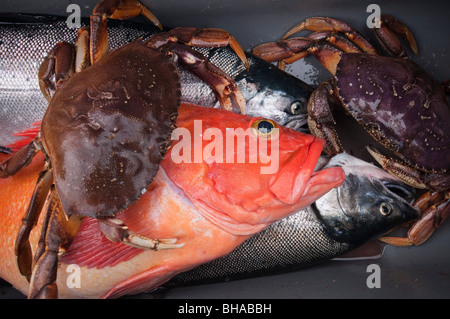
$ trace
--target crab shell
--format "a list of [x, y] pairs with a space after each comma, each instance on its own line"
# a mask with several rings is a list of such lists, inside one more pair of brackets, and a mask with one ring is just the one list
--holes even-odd
[[440, 84], [411, 60], [356, 53], [343, 54], [336, 71], [336, 80], [339, 98], [349, 113], [376, 139], [383, 145], [393, 151], [409, 164], [426, 171], [443, 171], [450, 170], [450, 111], [445, 93]]
[[44, 149], [51, 162], [56, 186], [64, 209], [67, 215], [76, 214], [93, 217], [106, 217], [113, 216], [138, 198], [148, 186], [155, 175], [169, 145], [180, 101], [180, 84], [178, 72], [168, 56], [157, 50], [151, 49], [137, 42], [133, 42], [104, 56], [101, 60], [66, 81], [54, 94], [42, 122], [41, 136]]

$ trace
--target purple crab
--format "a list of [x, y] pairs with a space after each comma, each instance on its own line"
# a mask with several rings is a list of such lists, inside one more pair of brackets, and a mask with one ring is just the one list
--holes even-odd
[[[324, 150], [331, 155], [344, 152], [334, 127], [335, 122], [332, 113], [332, 107], [341, 107], [350, 115], [380, 144], [395, 154], [399, 158], [391, 158], [383, 154], [373, 146], [366, 147], [374, 159], [386, 170], [414, 188], [431, 190], [432, 194], [426, 195], [427, 200], [421, 200], [420, 207], [426, 202], [430, 207], [417, 223], [421, 225], [419, 230], [411, 228], [408, 240], [389, 240], [395, 244], [419, 244], [425, 241], [437, 226], [450, 215], [450, 110], [444, 87], [415, 63], [406, 57], [406, 52], [397, 35], [403, 35], [408, 41], [413, 51], [417, 54], [417, 46], [414, 37], [405, 24], [391, 16], [381, 15], [380, 28], [374, 30], [383, 47], [394, 57], [379, 56], [375, 48], [359, 33], [343, 21], [329, 18], [317, 17], [306, 19], [288, 31], [281, 41], [263, 44], [254, 48], [253, 53], [271, 62], [291, 63], [310, 54], [314, 55], [334, 76], [330, 81], [321, 83], [311, 96], [308, 104], [309, 126], [313, 134], [323, 138], [328, 142]], [[303, 29], [315, 31], [307, 37], [286, 38]]]

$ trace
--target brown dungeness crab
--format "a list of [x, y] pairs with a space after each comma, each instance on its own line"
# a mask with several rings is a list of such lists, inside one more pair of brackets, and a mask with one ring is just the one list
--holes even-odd
[[[385, 15], [380, 18], [381, 28], [374, 29], [378, 38], [388, 52], [398, 57], [387, 57], [378, 55], [376, 49], [360, 34], [345, 23], [335, 19], [319, 17], [307, 19], [288, 31], [281, 41], [272, 43], [263, 44], [254, 48], [253, 53], [269, 61], [281, 61], [291, 63], [310, 54], [314, 55], [334, 76], [329, 82], [323, 82], [311, 96], [308, 107], [310, 131], [327, 141], [326, 151], [333, 155], [344, 151], [333, 127], [334, 121], [331, 110], [332, 106], [341, 106], [374, 138], [382, 145], [396, 154], [400, 159], [389, 158], [378, 151], [372, 146], [366, 147], [371, 155], [388, 171], [410, 185], [422, 189], [428, 189], [434, 192], [426, 194], [415, 204], [422, 208], [427, 205], [431, 206], [411, 230], [407, 239], [399, 239], [389, 238], [388, 242], [401, 245], [412, 244], [419, 244], [426, 240], [437, 226], [450, 215], [450, 111], [444, 87], [412, 61], [403, 56], [407, 55], [397, 35], [403, 35], [408, 41], [413, 51], [417, 54], [417, 47], [414, 37], [405, 25], [394, 17]], [[306, 37], [286, 38], [303, 29], [317, 31]]]
[[[245, 104], [236, 85], [225, 73], [211, 65], [185, 44], [199, 46], [225, 46], [230, 44], [246, 62], [243, 51], [233, 38], [224, 30], [208, 29], [180, 28], [161, 33], [145, 41], [139, 39], [108, 54], [107, 17], [122, 18], [142, 14], [153, 19], [152, 15], [138, 1], [102, 1], [95, 8], [91, 17], [90, 46], [87, 40], [90, 34], [86, 28], [80, 31], [75, 50], [71, 44], [59, 43], [50, 53], [41, 66], [39, 77], [42, 91], [50, 101], [37, 138], [1, 165], [0, 178], [7, 178], [29, 163], [39, 150], [46, 155], [46, 168], [39, 176], [36, 187], [16, 240], [15, 249], [20, 271], [30, 282], [29, 298], [46, 298], [57, 297], [56, 276], [58, 257], [69, 246], [85, 216], [98, 218], [100, 228], [109, 239], [144, 249], [168, 249], [180, 247], [176, 239], [151, 239], [129, 231], [125, 224], [115, 217], [118, 212], [127, 207], [146, 191], [156, 173], [169, 145], [180, 101], [180, 86], [179, 75], [172, 59], [174, 55], [190, 70], [201, 77], [215, 89], [225, 107], [231, 106], [231, 99], [235, 100], [243, 113]], [[33, 257], [28, 238], [46, 201], [48, 207], [39, 246]], [[54, 96], [50, 94], [51, 89], [55, 89]]]

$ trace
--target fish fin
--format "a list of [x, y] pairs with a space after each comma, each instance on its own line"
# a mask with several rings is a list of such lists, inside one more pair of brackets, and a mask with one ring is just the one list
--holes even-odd
[[377, 240], [372, 240], [365, 243], [361, 246], [352, 250], [341, 256], [334, 258], [333, 260], [343, 261], [356, 260], [377, 259], [382, 257], [386, 246], [385, 244], [381, 243]]
[[22, 148], [30, 143], [36, 137], [39, 132], [41, 123], [40, 122], [36, 122], [31, 125], [33, 126], [29, 128], [20, 132], [14, 134], [13, 136], [19, 137], [23, 137], [20, 139], [9, 145], [6, 146], [14, 152], [16, 152]]
[[86, 217], [75, 238], [65, 254], [61, 257], [61, 262], [68, 264], [75, 264], [89, 268], [95, 268], [100, 269], [108, 266], [113, 267], [119, 263], [130, 259], [143, 252], [143, 250], [126, 245], [120, 242], [113, 242], [107, 239], [99, 229], [98, 221], [93, 218]]
[[116, 285], [107, 293], [102, 297], [103, 299], [112, 298], [117, 298], [127, 294], [131, 295], [139, 293], [153, 289], [161, 285], [166, 282], [170, 279], [176, 274], [173, 270], [168, 264], [156, 266], [148, 270], [122, 282]]

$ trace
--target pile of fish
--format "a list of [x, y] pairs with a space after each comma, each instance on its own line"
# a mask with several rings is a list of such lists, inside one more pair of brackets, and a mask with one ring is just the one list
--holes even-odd
[[[35, 272], [27, 278], [17, 264], [17, 234], [23, 230], [22, 220], [29, 210], [28, 206], [41, 171], [50, 165], [49, 154], [39, 152], [13, 175], [0, 180], [1, 189], [0, 224], [0, 277], [29, 297], [51, 296], [56, 286], [58, 298], [112, 298], [149, 291], [162, 286], [167, 287], [242, 278], [297, 269], [317, 264], [345, 254], [360, 246], [420, 217], [422, 212], [412, 204], [417, 197], [417, 191], [384, 170], [346, 153], [329, 157], [321, 153], [325, 141], [309, 134], [307, 105], [314, 88], [251, 53], [246, 53], [248, 69], [230, 47], [210, 48], [195, 47], [196, 52], [228, 75], [237, 85], [246, 102], [246, 115], [223, 110], [212, 89], [201, 79], [177, 64], [181, 86], [181, 100], [174, 132], [188, 134], [178, 140], [172, 134], [172, 144], [159, 164], [159, 169], [150, 184], [131, 205], [120, 211], [116, 217], [141, 239], [155, 238], [157, 243], [153, 249], [147, 250], [109, 238], [96, 218], [85, 217], [71, 242], [58, 257], [57, 277], [42, 286], [39, 281], [47, 276]], [[0, 27], [0, 72], [3, 78], [0, 93], [0, 163], [10, 158], [23, 146], [40, 143], [40, 122], [47, 111], [48, 101], [42, 96], [37, 77], [42, 60], [58, 41], [75, 42], [77, 30], [67, 28], [65, 19], [59, 17], [22, 15], [0, 19]], [[276, 171], [265, 175], [259, 172], [269, 164], [259, 148], [256, 162], [248, 163], [217, 161], [217, 145], [202, 137], [211, 132], [220, 132], [225, 137], [230, 130], [251, 129], [245, 141], [244, 153], [249, 159], [253, 153], [252, 140], [272, 146], [276, 143], [279, 154]], [[161, 33], [159, 29], [151, 25], [108, 19], [110, 52], [137, 39], [149, 39]], [[46, 214], [42, 213], [29, 237], [29, 244], [33, 252], [48, 248], [50, 243], [40, 236], [42, 230], [45, 236]], [[196, 158], [194, 153], [199, 145], [203, 155], [213, 147], [216, 153], [191, 163], [175, 161], [176, 156]], [[166, 250], [158, 250], [157, 244], [164, 243], [164, 238], [176, 239], [176, 245]], [[73, 274], [83, 277], [83, 286], [74, 290], [78, 280]], [[239, 153], [238, 145], [226, 152]], [[89, 20], [82, 20], [82, 26], [89, 26]], [[30, 293], [36, 286], [43, 291]]]

